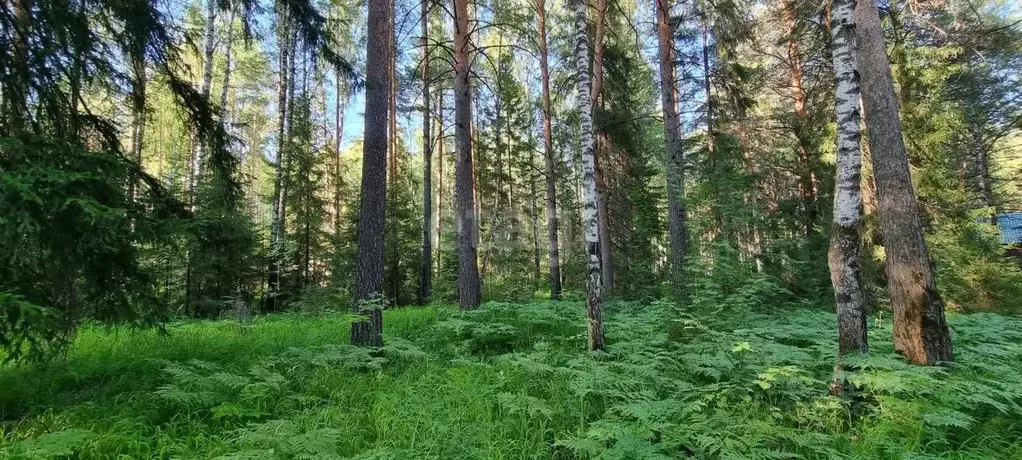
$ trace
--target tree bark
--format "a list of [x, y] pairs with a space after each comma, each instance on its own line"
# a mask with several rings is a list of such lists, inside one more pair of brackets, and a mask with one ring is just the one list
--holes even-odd
[[668, 216], [670, 251], [670, 275], [672, 286], [677, 293], [681, 291], [683, 280], [683, 272], [687, 241], [686, 222], [687, 218], [684, 202], [684, 156], [677, 105], [677, 94], [675, 90], [674, 72], [673, 29], [670, 23], [670, 10], [666, 0], [656, 0], [656, 11], [658, 26], [658, 39], [659, 65], [661, 84], [661, 99], [664, 123], [665, 147], [665, 165], [667, 188]]
[[395, 216], [397, 207], [394, 201], [397, 195], [392, 189], [398, 185], [399, 157], [399, 144], [397, 124], [397, 104], [396, 100], [397, 88], [397, 62], [396, 33], [394, 11], [396, 11], [395, 0], [391, 0], [391, 14], [389, 21], [391, 40], [390, 47], [388, 51], [389, 61], [389, 73], [390, 89], [388, 102], [390, 106], [389, 111], [389, 147], [388, 184], [391, 188], [390, 199], [388, 210], [390, 214], [388, 218], [390, 244], [390, 299], [396, 303], [400, 300], [401, 270], [401, 260], [398, 245], [398, 223]]
[[577, 71], [578, 109], [580, 120], [580, 133], [582, 140], [582, 150], [581, 154], [584, 183], [584, 223], [586, 230], [587, 256], [587, 295], [586, 310], [588, 321], [587, 333], [589, 351], [603, 350], [604, 346], [602, 292], [602, 270], [600, 258], [600, 249], [601, 241], [598, 227], [595, 152], [595, 138], [592, 120], [592, 105], [589, 69], [589, 45], [586, 16], [586, 5], [584, 0], [571, 0], [575, 23], [575, 55]]
[[[205, 21], [203, 40], [203, 59], [202, 78], [200, 86], [200, 91], [204, 99], [208, 102], [210, 101], [210, 90], [212, 79], [213, 56], [215, 49], [216, 0], [206, 0]], [[189, 187], [189, 195], [190, 203], [195, 207], [197, 188], [201, 178], [204, 165], [204, 157], [205, 141], [200, 137], [195, 140], [193, 151]]]
[[137, 189], [141, 175], [142, 165], [142, 155], [146, 117], [147, 80], [144, 54], [137, 49], [130, 58], [133, 79], [131, 96], [132, 108], [132, 141], [131, 154], [138, 172], [132, 173], [129, 188], [129, 195], [132, 201], [137, 201]]
[[444, 155], [445, 147], [444, 112], [444, 103], [445, 99], [444, 88], [441, 86], [439, 97], [437, 101], [437, 164], [437, 180], [438, 178], [436, 203], [437, 209], [435, 222], [436, 250], [436, 267], [438, 274], [442, 268], [442, 224], [444, 189]]
[[898, 105], [878, 11], [874, 1], [865, 0], [858, 3], [854, 13], [858, 46], [858, 64], [862, 82], [862, 96], [877, 190], [878, 211], [886, 254], [886, 269], [894, 314], [894, 349], [914, 363], [929, 365], [953, 360], [952, 344], [944, 313], [944, 304], [937, 290], [923, 233], [919, 208], [910, 174], [908, 158], [903, 139]]
[[227, 30], [224, 44], [225, 50], [225, 56], [224, 77], [219, 102], [222, 118], [226, 125], [228, 118], [228, 99], [232, 69], [233, 47], [235, 10], [233, 5], [229, 11], [229, 13], [226, 24]]
[[[34, 0], [12, 0], [14, 13], [13, 24], [14, 39], [13, 50], [13, 61], [11, 65], [14, 74], [10, 79], [12, 84], [6, 85], [3, 92], [10, 125], [9, 135], [18, 135], [23, 134], [30, 119], [29, 111], [30, 73], [30, 39], [33, 23], [32, 12]], [[74, 105], [79, 101], [75, 100]]]
[[993, 225], [997, 225], [997, 213], [996, 202], [993, 196], [993, 184], [990, 170], [988, 149], [984, 141], [981, 127], [978, 122], [973, 122], [970, 127], [972, 138], [972, 145], [976, 174], [976, 187], [979, 193], [983, 206], [990, 209], [989, 222]]
[[[716, 145], [714, 122], [714, 109], [712, 95], [709, 31], [709, 6], [701, 5], [700, 17], [701, 37], [702, 41], [701, 52], [703, 71], [702, 80], [705, 102], [707, 149], [710, 173], [715, 178], [718, 174], [718, 161]], [[725, 234], [723, 218], [720, 208], [721, 199], [719, 186], [716, 180], [710, 180], [710, 186], [712, 197], [711, 208], [718, 235]], [[675, 97], [677, 104], [677, 93]]]
[[478, 307], [481, 299], [478, 263], [478, 224], [476, 211], [475, 186], [471, 137], [472, 111], [471, 88], [469, 81], [471, 68], [468, 8], [468, 0], [454, 0], [454, 43], [455, 71], [454, 86], [455, 108], [455, 179], [459, 249], [459, 302], [462, 310], [470, 310]]
[[361, 318], [352, 324], [351, 343], [361, 346], [382, 347], [383, 270], [385, 245], [384, 239], [386, 212], [389, 103], [391, 85], [389, 69], [389, 52], [393, 37], [389, 27], [392, 10], [391, 0], [370, 0], [368, 10], [368, 30], [364, 136], [361, 189], [357, 237], [354, 310]]
[[831, 32], [833, 40], [833, 58], [835, 73], [836, 116], [838, 128], [834, 206], [830, 245], [828, 258], [837, 311], [839, 355], [853, 352], [868, 353], [865, 295], [862, 288], [860, 270], [860, 257], [862, 214], [860, 132], [859, 91], [859, 78], [856, 65], [856, 47], [855, 24], [853, 15], [855, 0], [834, 0], [831, 9], [832, 17]]
[[333, 226], [333, 235], [335, 247], [335, 251], [339, 250], [341, 244], [342, 220], [343, 216], [342, 201], [343, 179], [341, 171], [341, 167], [342, 153], [341, 149], [342, 145], [344, 124], [344, 112], [346, 108], [347, 98], [346, 91], [342, 82], [343, 77], [338, 71], [335, 90], [336, 95], [335, 106], [335, 126], [333, 178], [333, 209], [334, 213]]
[[[531, 226], [533, 245], [533, 274], [532, 278], [533, 282], [538, 282], [541, 277], [541, 247], [539, 227], [539, 221], [537, 201], [537, 174], [533, 169], [535, 166], [535, 150], [529, 149], [529, 163], [530, 167], [529, 174], [529, 183], [530, 193], [529, 197]], [[530, 130], [530, 146], [533, 145], [532, 132]]]
[[536, 0], [537, 18], [537, 27], [539, 34], [539, 47], [542, 93], [543, 136], [544, 146], [544, 167], [546, 187], [546, 206], [548, 250], [549, 256], [549, 280], [552, 299], [557, 300], [561, 299], [561, 287], [557, 208], [556, 203], [556, 183], [552, 137], [550, 91], [545, 4], [545, 0]]
[[798, 18], [796, 13], [794, 0], [786, 0], [782, 6], [782, 15], [787, 25], [787, 43], [786, 48], [789, 79], [794, 115], [792, 130], [796, 139], [795, 151], [798, 164], [799, 192], [802, 202], [805, 234], [808, 235], [814, 231], [817, 217], [816, 203], [818, 183], [813, 169], [812, 146], [812, 138], [815, 134], [808, 131], [808, 114], [804, 84], [804, 58], [796, 36]]
[[421, 5], [421, 45], [423, 49], [423, 60], [421, 70], [423, 97], [422, 113], [423, 121], [423, 214], [420, 273], [419, 304], [425, 304], [429, 302], [431, 296], [432, 280], [432, 229], [433, 221], [432, 208], [433, 204], [432, 189], [432, 159], [431, 98], [429, 80], [429, 44], [428, 40], [429, 2], [423, 1]]
[[279, 72], [277, 90], [277, 147], [273, 194], [273, 203], [270, 240], [271, 248], [267, 293], [264, 306], [267, 311], [277, 311], [279, 308], [281, 257], [283, 251], [284, 211], [283, 191], [285, 186], [285, 160], [287, 148], [287, 119], [289, 76], [290, 61], [294, 58], [290, 55], [291, 47], [289, 43], [290, 34], [288, 26], [286, 13], [281, 9], [278, 13], [278, 38]]
[[595, 154], [596, 164], [597, 203], [598, 209], [597, 215], [601, 242], [601, 258], [603, 289], [602, 294], [610, 297], [614, 282], [614, 273], [609, 212], [608, 205], [608, 190], [606, 182], [607, 169], [605, 163], [609, 163], [601, 138], [596, 131], [596, 112], [602, 99], [602, 89], [604, 80], [603, 63], [606, 22], [606, 0], [596, 0], [595, 33], [593, 55], [593, 84], [592, 89], [594, 134], [596, 138]]

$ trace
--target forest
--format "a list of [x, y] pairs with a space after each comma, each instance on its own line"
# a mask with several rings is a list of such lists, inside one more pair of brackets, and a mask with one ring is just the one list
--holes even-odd
[[1011, 0], [4, 0], [0, 6], [0, 459], [802, 459], [1022, 459], [1022, 5]]

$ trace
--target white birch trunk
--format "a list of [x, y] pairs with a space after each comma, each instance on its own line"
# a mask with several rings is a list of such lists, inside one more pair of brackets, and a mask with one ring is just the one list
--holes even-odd
[[586, 311], [588, 319], [588, 344], [590, 351], [600, 350], [604, 348], [604, 339], [602, 319], [602, 270], [600, 258], [600, 239], [597, 215], [597, 199], [594, 128], [592, 121], [592, 108], [589, 56], [590, 52], [587, 32], [586, 5], [584, 0], [570, 0], [575, 20], [575, 54], [577, 73], [578, 109], [580, 120], [580, 132], [582, 144], [581, 160], [582, 164], [584, 203], [583, 219], [587, 254], [587, 298]]
[[[207, 0], [205, 14], [205, 24], [203, 40], [203, 67], [200, 91], [205, 100], [209, 100], [212, 77], [212, 64], [215, 45], [216, 0]], [[200, 137], [195, 140], [193, 151], [189, 189], [190, 198], [194, 206], [195, 195], [201, 178], [204, 161], [204, 154], [205, 140]]]
[[839, 335], [839, 354], [856, 351], [868, 353], [865, 298], [862, 288], [860, 270], [860, 234], [862, 209], [859, 99], [860, 93], [856, 59], [857, 47], [855, 32], [854, 13], [855, 0], [835, 0], [832, 4], [832, 16], [831, 31], [833, 39], [833, 56], [835, 75], [837, 138], [836, 173], [833, 217], [829, 257], [829, 263], [836, 304]]

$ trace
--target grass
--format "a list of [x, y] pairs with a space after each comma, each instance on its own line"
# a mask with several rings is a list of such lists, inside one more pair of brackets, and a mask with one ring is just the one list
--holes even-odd
[[78, 334], [67, 360], [44, 367], [8, 366], [0, 371], [0, 458], [280, 458], [439, 459], [878, 458], [1022, 458], [1022, 320], [990, 314], [952, 315], [959, 364], [953, 369], [911, 367], [891, 352], [889, 324], [871, 322], [872, 355], [854, 361], [859, 392], [840, 398], [827, 394], [836, 341], [833, 314], [814, 310], [782, 310], [767, 314], [743, 310], [698, 317], [680, 312], [666, 302], [611, 304], [607, 316], [608, 352], [585, 354], [582, 306], [574, 302], [539, 302], [530, 304], [489, 303], [479, 311], [463, 313], [447, 307], [388, 310], [385, 314], [386, 348], [374, 353], [347, 345], [350, 316], [337, 314], [316, 316], [278, 315], [258, 318], [244, 326], [228, 321], [195, 321], [169, 325], [168, 333], [88, 326]]

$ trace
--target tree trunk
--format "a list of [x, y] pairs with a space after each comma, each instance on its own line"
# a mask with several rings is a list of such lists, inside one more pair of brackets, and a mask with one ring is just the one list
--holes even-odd
[[[737, 127], [739, 143], [741, 151], [744, 174], [752, 181], [752, 189], [744, 198], [746, 204], [751, 205], [758, 214], [760, 200], [758, 195], [762, 192], [762, 186], [757, 175], [757, 165], [753, 157], [749, 137], [749, 119], [747, 111], [744, 107], [739, 106], [737, 110]], [[747, 221], [748, 229], [747, 240], [743, 245], [746, 249], [747, 255], [754, 260], [756, 272], [760, 274], [763, 270], [762, 243], [759, 219], [755, 218]]]
[[546, 187], [546, 212], [548, 232], [549, 280], [552, 299], [557, 300], [561, 299], [561, 287], [559, 247], [558, 240], [558, 222], [556, 204], [556, 183], [551, 123], [551, 112], [548, 55], [545, 7], [545, 0], [536, 0], [537, 16], [537, 26], [539, 34], [539, 44], [541, 75], [544, 154], [544, 167]]
[[432, 278], [432, 229], [433, 221], [432, 208], [433, 204], [432, 189], [432, 159], [431, 98], [429, 80], [429, 44], [428, 40], [429, 2], [423, 1], [421, 5], [421, 45], [423, 49], [423, 60], [421, 70], [423, 97], [422, 113], [423, 121], [423, 224], [422, 231], [420, 275], [419, 304], [425, 304], [429, 302], [431, 296]]
[[[70, 71], [69, 79], [70, 95], [70, 130], [71, 134], [76, 140], [80, 140], [79, 136], [80, 132], [79, 105], [81, 98], [82, 76], [84, 65], [82, 44], [76, 43], [73, 47], [74, 54]], [[79, 18], [85, 18], [87, 4], [87, 0], [77, 0], [77, 14]]]
[[226, 37], [224, 45], [225, 49], [225, 61], [223, 85], [221, 91], [219, 103], [222, 117], [226, 125], [228, 118], [228, 108], [227, 110], [228, 98], [232, 68], [233, 48], [235, 9], [231, 7], [226, 24], [227, 29], [226, 33]]
[[604, 339], [602, 313], [602, 284], [600, 254], [600, 237], [598, 227], [594, 128], [592, 122], [592, 105], [589, 69], [589, 46], [586, 16], [586, 5], [584, 0], [572, 0], [571, 4], [575, 18], [575, 55], [577, 70], [578, 110], [580, 118], [580, 132], [582, 140], [582, 151], [581, 155], [584, 181], [584, 224], [586, 228], [586, 237], [588, 261], [587, 294], [586, 310], [588, 321], [588, 346], [590, 351], [602, 350], [604, 346]]
[[[533, 245], [533, 274], [532, 279], [534, 283], [539, 281], [541, 277], [541, 246], [539, 228], [539, 221], [537, 201], [537, 173], [531, 168], [535, 168], [535, 150], [531, 149], [529, 151], [529, 180], [530, 194], [529, 196], [531, 225]], [[530, 139], [529, 146], [533, 145], [532, 131], [530, 131]]]
[[[216, 0], [206, 0], [205, 21], [203, 40], [203, 59], [202, 78], [200, 86], [200, 91], [205, 101], [209, 102], [210, 90], [212, 78], [212, 68], [215, 45]], [[190, 204], [194, 207], [196, 198], [197, 188], [201, 178], [204, 165], [204, 156], [205, 140], [198, 136], [194, 143], [190, 176], [189, 191]]]
[[990, 209], [990, 214], [989, 216], [991, 225], [997, 225], [997, 210], [992, 191], [993, 185], [990, 171], [988, 150], [985, 144], [982, 133], [982, 129], [979, 123], [973, 122], [971, 127], [973, 154], [976, 172], [976, 184], [983, 206]]
[[361, 318], [352, 324], [351, 341], [355, 345], [377, 347], [382, 346], [383, 271], [385, 246], [384, 241], [386, 210], [389, 103], [391, 83], [389, 79], [389, 52], [393, 36], [389, 27], [392, 10], [391, 0], [370, 0], [368, 10], [368, 30], [364, 136], [361, 189], [357, 237], [354, 310]]
[[606, 296], [610, 296], [614, 283], [614, 274], [608, 201], [608, 189], [606, 183], [606, 167], [607, 159], [601, 136], [598, 135], [596, 127], [596, 112], [602, 100], [603, 74], [603, 61], [605, 42], [606, 11], [607, 7], [606, 0], [596, 0], [595, 33], [593, 51], [593, 87], [592, 85], [594, 135], [596, 139], [595, 151], [596, 165], [597, 202], [598, 210], [597, 214], [601, 243], [601, 258], [603, 289], [602, 294]]
[[683, 270], [687, 243], [686, 226], [686, 212], [684, 202], [684, 156], [677, 105], [677, 94], [675, 90], [674, 72], [673, 29], [670, 23], [670, 10], [666, 0], [656, 0], [656, 10], [658, 25], [658, 44], [661, 87], [661, 99], [664, 123], [665, 147], [665, 165], [667, 188], [668, 214], [670, 253], [670, 275], [672, 286], [677, 293], [681, 291], [683, 280]]
[[439, 97], [437, 101], [437, 155], [438, 163], [437, 180], [438, 178], [436, 203], [437, 209], [435, 223], [436, 251], [437, 255], [436, 260], [436, 267], [438, 274], [442, 268], [442, 256], [441, 247], [442, 226], [444, 179], [444, 153], [445, 155], [444, 106], [445, 96], [443, 87], [441, 87]]
[[812, 138], [815, 134], [808, 131], [808, 115], [804, 85], [804, 59], [797, 38], [797, 17], [793, 0], [786, 0], [782, 6], [782, 14], [788, 27], [787, 33], [789, 37], [787, 41], [787, 59], [789, 78], [789, 84], [792, 94], [794, 117], [792, 129], [796, 139], [795, 151], [798, 163], [799, 191], [801, 197], [804, 216], [804, 231], [807, 236], [814, 231], [817, 217], [816, 200], [818, 186], [813, 167], [814, 162], [811, 157], [812, 151]]
[[[30, 39], [33, 23], [32, 12], [34, 0], [12, 0], [14, 13], [13, 28], [14, 36], [12, 69], [14, 74], [8, 79], [13, 83], [4, 87], [3, 96], [5, 100], [10, 128], [8, 135], [22, 135], [30, 118], [29, 114], [30, 70]], [[73, 102], [77, 104], [77, 100]]]
[[476, 309], [480, 303], [480, 284], [477, 255], [478, 229], [476, 207], [471, 133], [472, 113], [471, 88], [469, 81], [470, 73], [468, 0], [454, 0], [454, 18], [455, 22], [454, 41], [455, 72], [454, 85], [455, 107], [455, 174], [459, 255], [459, 302], [462, 310]]
[[281, 10], [278, 14], [278, 37], [279, 71], [277, 90], [277, 147], [273, 194], [273, 203], [270, 241], [271, 245], [270, 264], [268, 271], [268, 291], [264, 302], [266, 311], [277, 311], [279, 307], [281, 256], [283, 249], [283, 211], [284, 205], [283, 196], [286, 152], [287, 148], [287, 117], [289, 77], [289, 63], [293, 58], [289, 56], [291, 47], [288, 43], [289, 36], [286, 13]]
[[[714, 110], [712, 98], [710, 55], [708, 6], [703, 5], [699, 15], [700, 19], [702, 46], [701, 52], [703, 71], [703, 88], [705, 100], [707, 151], [709, 158], [710, 175], [715, 178], [718, 174], [718, 163], [714, 123]], [[724, 234], [724, 227], [723, 218], [720, 208], [721, 197], [717, 180], [710, 180], [712, 199], [711, 208], [718, 235]], [[677, 93], [674, 101], [677, 103]]]
[[855, 0], [835, 0], [832, 5], [832, 19], [833, 57], [835, 73], [836, 116], [838, 127], [834, 206], [830, 245], [828, 257], [837, 310], [839, 355], [857, 351], [861, 353], [868, 353], [866, 306], [860, 275], [860, 257], [862, 214], [860, 132], [859, 98], [860, 94], [856, 63], [856, 47], [855, 24], [853, 15]]
[[133, 78], [131, 99], [132, 103], [132, 141], [131, 154], [137, 171], [132, 173], [129, 186], [129, 196], [133, 201], [137, 201], [137, 189], [141, 175], [142, 165], [142, 155], [146, 117], [146, 92], [147, 80], [144, 54], [139, 50], [130, 57]]
[[341, 236], [342, 228], [341, 224], [343, 216], [342, 201], [343, 179], [341, 171], [341, 167], [342, 153], [341, 149], [343, 137], [344, 121], [344, 112], [346, 109], [347, 98], [346, 91], [342, 82], [343, 77], [338, 71], [335, 92], [336, 92], [335, 111], [335, 136], [334, 143], [335, 153], [333, 175], [333, 209], [334, 213], [333, 226], [334, 250], [337, 251], [341, 243]]
[[907, 154], [902, 136], [898, 105], [878, 11], [874, 2], [865, 0], [858, 3], [854, 13], [858, 46], [858, 63], [862, 84], [862, 96], [877, 190], [878, 211], [886, 254], [886, 269], [894, 314], [894, 349], [914, 363], [930, 365], [953, 360], [952, 344], [944, 313], [944, 304], [937, 290], [923, 233], [920, 212], [910, 174]]
[[400, 256], [398, 244], [398, 223], [395, 216], [396, 210], [394, 187], [398, 186], [399, 156], [398, 148], [399, 142], [397, 126], [397, 104], [396, 100], [397, 86], [397, 53], [396, 42], [397, 42], [394, 13], [395, 9], [395, 1], [391, 0], [391, 15], [389, 19], [390, 33], [392, 37], [389, 52], [389, 78], [390, 82], [389, 105], [389, 147], [388, 184], [391, 189], [388, 211], [390, 214], [388, 218], [390, 244], [390, 299], [395, 303], [399, 302], [401, 278]]

